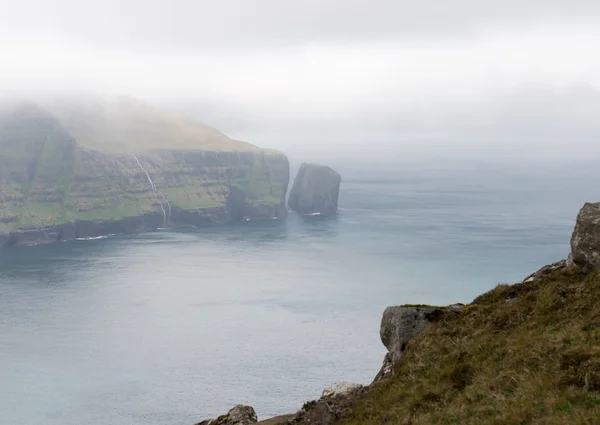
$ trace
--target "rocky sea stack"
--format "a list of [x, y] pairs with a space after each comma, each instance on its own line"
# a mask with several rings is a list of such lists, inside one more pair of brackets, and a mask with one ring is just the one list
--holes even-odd
[[197, 226], [247, 219], [280, 218], [286, 216], [285, 198], [289, 181], [289, 162], [284, 154], [232, 139], [212, 128], [192, 119], [128, 98], [120, 98], [112, 101], [98, 98], [78, 98], [33, 102], [13, 102], [0, 107], [0, 246], [41, 243], [151, 230], [162, 227]]
[[302, 214], [311, 214], [330, 215], [337, 212], [339, 191], [341, 180], [341, 175], [331, 168], [326, 166], [313, 164], [303, 163], [301, 166], [295, 179], [288, 200], [288, 206], [293, 210]]

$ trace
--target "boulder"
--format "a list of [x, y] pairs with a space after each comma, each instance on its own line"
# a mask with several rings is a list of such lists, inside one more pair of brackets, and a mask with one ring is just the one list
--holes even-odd
[[375, 382], [388, 378], [394, 373], [394, 366], [400, 359], [409, 341], [428, 326], [439, 319], [443, 315], [447, 312], [454, 313], [460, 312], [463, 308], [463, 304], [457, 304], [447, 307], [413, 306], [397, 306], [389, 307], [384, 311], [381, 323], [380, 333], [381, 341], [388, 350], [384, 358], [383, 364], [374, 381]]
[[586, 203], [580, 211], [577, 217], [575, 228], [571, 240], [571, 253], [569, 257], [568, 264], [580, 268], [585, 274], [600, 266], [600, 203]]
[[367, 391], [367, 387], [358, 384], [346, 383], [337, 383], [325, 389], [322, 397], [318, 400], [305, 403], [302, 408], [289, 423], [297, 425], [311, 424], [326, 425], [331, 425], [335, 424], [354, 406], [357, 401], [365, 395]]
[[288, 206], [293, 210], [303, 214], [312, 214], [329, 215], [333, 214], [337, 211], [339, 191], [341, 180], [341, 175], [331, 168], [326, 166], [304, 163], [303, 162], [294, 181], [288, 200]]
[[348, 382], [339, 382], [331, 385], [325, 388], [322, 393], [322, 397], [326, 397], [343, 396], [356, 390], [363, 386], [360, 384]]
[[257, 423], [257, 416], [254, 409], [251, 406], [237, 405], [230, 410], [227, 414], [219, 416], [217, 419], [209, 419], [198, 423], [195, 425], [248, 425]]
[[522, 283], [527, 283], [534, 282], [541, 279], [558, 270], [566, 268], [568, 264], [567, 260], [563, 260], [544, 266], [534, 273], [525, 278]]

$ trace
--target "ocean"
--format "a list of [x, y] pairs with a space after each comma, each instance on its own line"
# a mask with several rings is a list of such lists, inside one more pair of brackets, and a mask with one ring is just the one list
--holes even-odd
[[296, 411], [306, 401], [317, 398], [325, 386], [338, 381], [369, 383], [379, 370], [385, 351], [379, 339], [379, 322], [385, 306], [409, 303], [439, 304], [466, 303], [499, 283], [515, 283], [545, 264], [566, 258], [576, 215], [584, 201], [600, 200], [600, 175], [592, 162], [508, 163], [477, 161], [456, 162], [388, 161], [373, 166], [363, 161], [340, 161], [333, 164], [343, 176], [339, 215], [329, 218], [292, 215], [286, 220], [247, 222], [201, 229], [165, 230], [143, 234], [0, 250], [0, 423], [7, 424], [75, 425], [102, 423], [114, 425], [157, 424], [190, 424], [223, 413], [238, 403], [253, 405], [260, 418]]

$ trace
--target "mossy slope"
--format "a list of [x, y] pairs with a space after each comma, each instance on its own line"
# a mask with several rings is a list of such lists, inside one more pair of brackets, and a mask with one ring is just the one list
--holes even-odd
[[479, 297], [458, 316], [450, 314], [424, 331], [410, 342], [393, 378], [376, 385], [341, 423], [346, 425], [393, 424], [478, 424], [600, 424], [600, 274], [583, 275], [574, 271], [559, 271], [540, 281], [509, 286], [502, 285]]

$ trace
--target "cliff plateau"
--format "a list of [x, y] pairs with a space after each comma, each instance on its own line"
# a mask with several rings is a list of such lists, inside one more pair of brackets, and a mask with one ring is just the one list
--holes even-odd
[[285, 197], [289, 181], [289, 162], [285, 155], [231, 139], [216, 130], [195, 121], [128, 98], [121, 98], [111, 102], [98, 99], [70, 100], [46, 102], [16, 102], [0, 109], [0, 246], [46, 242], [93, 237], [109, 234], [138, 232], [163, 227], [188, 225], [197, 226], [235, 221], [243, 218], [260, 219], [282, 218], [286, 216]]

